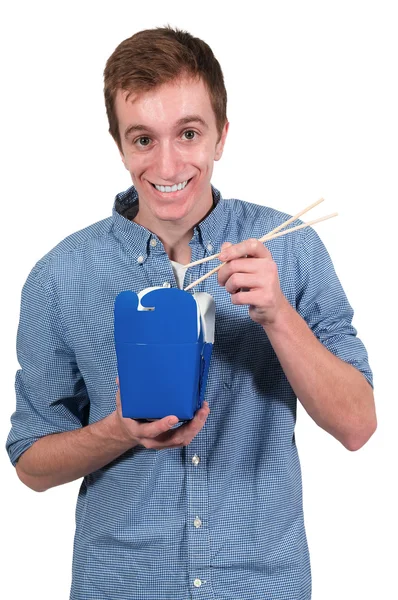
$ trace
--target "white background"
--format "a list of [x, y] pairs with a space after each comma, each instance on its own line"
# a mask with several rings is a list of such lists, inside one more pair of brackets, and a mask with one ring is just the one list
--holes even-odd
[[[131, 185], [109, 133], [102, 94], [104, 62], [120, 42], [140, 29], [168, 24], [184, 28], [208, 42], [222, 65], [229, 97], [230, 134], [222, 161], [216, 167], [212, 181], [225, 197], [236, 197], [295, 213], [323, 195], [325, 202], [311, 212], [307, 220], [338, 210], [339, 217], [316, 226], [329, 251], [355, 313], [354, 323], [367, 347], [373, 371], [379, 424], [377, 432], [364, 448], [352, 454], [315, 425], [301, 409], [298, 416], [297, 441], [303, 469], [305, 518], [313, 568], [313, 600], [366, 600], [398, 598], [396, 575], [397, 497], [392, 491], [397, 474], [396, 427], [397, 416], [396, 276], [398, 128], [397, 61], [398, 56], [396, 3], [383, 1], [283, 2], [144, 2], [9, 2], [1, 17], [1, 185], [2, 358], [1, 437], [5, 442], [14, 405], [15, 343], [21, 288], [34, 263], [66, 235], [109, 215], [115, 194]], [[67, 600], [69, 594], [75, 503], [79, 481], [38, 495], [21, 485], [3, 450], [0, 457], [2, 512], [1, 539], [3, 573], [0, 582], [0, 597]]]

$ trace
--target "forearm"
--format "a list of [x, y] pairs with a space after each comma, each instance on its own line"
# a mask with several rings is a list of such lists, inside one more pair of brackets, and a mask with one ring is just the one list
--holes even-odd
[[348, 449], [355, 450], [364, 445], [376, 428], [376, 419], [372, 388], [361, 373], [355, 368], [336, 357], [319, 342], [305, 322], [286, 300], [277, 320], [270, 325], [263, 327], [276, 353], [288, 380], [303, 406], [316, 423], [336, 438]]
[[18, 475], [22, 482], [35, 491], [42, 491], [80, 478], [101, 468], [121, 455], [136, 444], [121, 433], [116, 413], [115, 412], [100, 421], [77, 430], [49, 435], [39, 439], [19, 458], [16, 468]]

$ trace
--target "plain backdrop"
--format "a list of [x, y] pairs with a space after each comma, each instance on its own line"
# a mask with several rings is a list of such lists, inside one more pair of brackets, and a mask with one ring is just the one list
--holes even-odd
[[[156, 1], [70, 2], [17, 1], [3, 5], [1, 19], [1, 237], [2, 311], [1, 361], [2, 375], [0, 434], [5, 444], [14, 407], [15, 343], [21, 288], [34, 263], [68, 234], [110, 215], [115, 194], [132, 184], [108, 132], [103, 96], [103, 71], [106, 60], [120, 42], [141, 29], [169, 24], [185, 29], [207, 41], [222, 65], [229, 98], [230, 130], [223, 159], [215, 167], [213, 182], [226, 198], [235, 197], [294, 213], [323, 196], [326, 201], [308, 214], [307, 220], [338, 210], [339, 217], [315, 226], [329, 251], [355, 313], [354, 323], [368, 350], [374, 377], [379, 429], [365, 447], [351, 454], [315, 424], [300, 407], [296, 433], [303, 474], [305, 519], [312, 561], [314, 600], [366, 600], [398, 598], [396, 574], [397, 553], [396, 438], [397, 409], [396, 240], [397, 235], [398, 97], [397, 90], [398, 24], [395, 2], [340, 1], [320, 2], [200, 2]], [[1, 454], [1, 533], [2, 569], [0, 597], [66, 600], [69, 596], [75, 503], [80, 481], [38, 494], [20, 484], [4, 450]]]

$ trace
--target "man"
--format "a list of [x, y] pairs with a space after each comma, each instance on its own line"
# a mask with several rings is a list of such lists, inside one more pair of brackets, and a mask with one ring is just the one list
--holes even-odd
[[[264, 245], [255, 240], [289, 218], [281, 212], [238, 200], [224, 200], [210, 182], [214, 161], [221, 158], [227, 134], [226, 95], [221, 69], [208, 45], [187, 33], [166, 28], [140, 32], [122, 43], [109, 58], [105, 71], [105, 99], [111, 133], [135, 185], [117, 196], [112, 216], [67, 238], [35, 265], [23, 289], [18, 342], [17, 405], [8, 442], [8, 452], [22, 482], [39, 492], [84, 476], [78, 499], [71, 596], [72, 600], [117, 599], [248, 599], [308, 600], [311, 595], [310, 565], [303, 520], [300, 470], [294, 434], [297, 397], [314, 420], [350, 450], [359, 449], [376, 429], [371, 373], [365, 349], [351, 324], [352, 312], [325, 248], [314, 231], [308, 228]], [[119, 391], [115, 398], [116, 358], [113, 340], [113, 304], [118, 292], [165, 284], [182, 287], [207, 272], [207, 263], [186, 271], [185, 264], [221, 251], [222, 269], [198, 287], [212, 294], [216, 304], [216, 336], [206, 392], [206, 401], [191, 421], [175, 428], [178, 418], [172, 415], [149, 424], [122, 418]]]

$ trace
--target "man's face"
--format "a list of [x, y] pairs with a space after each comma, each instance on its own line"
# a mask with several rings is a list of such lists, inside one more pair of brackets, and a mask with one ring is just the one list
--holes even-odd
[[119, 90], [115, 101], [122, 147], [122, 159], [131, 176], [139, 196], [139, 212], [135, 220], [148, 228], [165, 224], [164, 222], [178, 222], [191, 227], [202, 219], [212, 207], [212, 197], [210, 183], [214, 161], [221, 158], [229, 123], [224, 127], [220, 140], [216, 125], [216, 121], [207, 90], [202, 81], [184, 78], [140, 94], [133, 94], [126, 100], [127, 93]]

